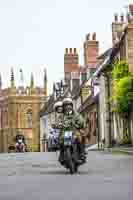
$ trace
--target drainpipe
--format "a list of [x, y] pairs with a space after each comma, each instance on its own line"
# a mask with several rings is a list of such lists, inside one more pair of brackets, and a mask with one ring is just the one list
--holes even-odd
[[100, 141], [99, 128], [99, 95], [98, 98], [96, 102], [96, 106], [97, 112], [96, 110], [97, 114], [97, 118], [96, 121], [97, 119], [96, 123], [97, 129], [96, 128], [97, 132], [97, 136], [98, 144], [98, 150], [100, 146], [99, 145]]

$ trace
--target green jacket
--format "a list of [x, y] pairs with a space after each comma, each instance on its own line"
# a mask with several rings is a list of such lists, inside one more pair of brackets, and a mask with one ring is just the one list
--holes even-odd
[[62, 127], [60, 130], [60, 141], [63, 141], [64, 135], [64, 131], [70, 131], [72, 130], [74, 134], [76, 132], [76, 130], [81, 129], [83, 129], [85, 126], [85, 122], [83, 118], [79, 113], [75, 112], [74, 111], [72, 115], [64, 115]]

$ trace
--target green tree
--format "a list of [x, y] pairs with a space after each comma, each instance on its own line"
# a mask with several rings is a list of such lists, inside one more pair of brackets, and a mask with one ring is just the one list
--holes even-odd
[[133, 101], [133, 76], [132, 74], [128, 72], [128, 63], [124, 61], [120, 62], [113, 65], [112, 78], [113, 76], [113, 90], [112, 103], [113, 111], [118, 113], [122, 116], [123, 120], [124, 127], [123, 132], [123, 139], [122, 143], [129, 143], [130, 141], [129, 127], [128, 120], [129, 122], [130, 105]]

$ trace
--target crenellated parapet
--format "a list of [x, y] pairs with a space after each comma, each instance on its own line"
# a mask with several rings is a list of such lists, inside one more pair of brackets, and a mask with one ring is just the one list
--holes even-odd
[[38, 87], [33, 87], [27, 86], [25, 87], [17, 87], [16, 90], [16, 95], [19, 96], [17, 95], [24, 96], [22, 95], [26, 96], [39, 95], [45, 95], [45, 93], [44, 88]]
[[1, 89], [0, 92], [0, 97], [15, 96], [33, 96], [42, 95], [40, 96], [44, 95], [45, 97], [45, 92], [44, 88], [39, 87], [31, 88], [28, 86], [24, 87], [26, 88], [18, 87]]
[[20, 83], [17, 87], [15, 83], [15, 78], [13, 68], [11, 68], [11, 69], [10, 86], [7, 88], [2, 88], [2, 78], [0, 73], [0, 97], [13, 96], [36, 96], [34, 95], [39, 96], [37, 95], [42, 96], [46, 96], [48, 95], [47, 86], [47, 73], [46, 69], [44, 70], [43, 81], [43, 87], [36, 86], [34, 82], [34, 77], [33, 73], [31, 73], [30, 84], [29, 86], [24, 86], [24, 81], [23, 72], [21, 68], [20, 71]]

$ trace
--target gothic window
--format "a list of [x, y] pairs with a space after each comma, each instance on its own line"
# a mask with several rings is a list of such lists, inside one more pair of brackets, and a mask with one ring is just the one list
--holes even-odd
[[27, 124], [28, 128], [32, 128], [32, 111], [30, 110], [28, 110], [27, 115]]

